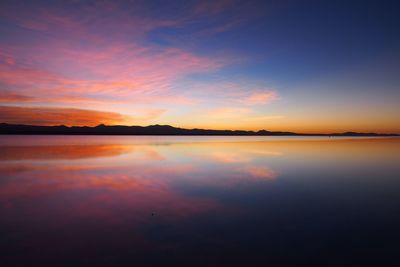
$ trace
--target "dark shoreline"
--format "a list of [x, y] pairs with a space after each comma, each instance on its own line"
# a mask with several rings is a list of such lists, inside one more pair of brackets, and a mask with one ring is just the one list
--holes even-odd
[[177, 128], [167, 125], [135, 126], [113, 126], [99, 125], [94, 127], [82, 126], [74, 126], [68, 127], [63, 125], [59, 126], [45, 126], [23, 125], [0, 123], [0, 135], [12, 134], [25, 135], [159, 135], [182, 136], [357, 136], [362, 137], [399, 136], [399, 134], [360, 133], [356, 132], [333, 133], [327, 134], [322, 134], [316, 133], [312, 134], [306, 133], [300, 133], [281, 131], [269, 131], [265, 130], [255, 131], [229, 130], [192, 129]]

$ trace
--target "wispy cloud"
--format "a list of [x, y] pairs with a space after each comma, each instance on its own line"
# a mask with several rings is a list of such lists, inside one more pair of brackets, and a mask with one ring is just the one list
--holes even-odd
[[[47, 116], [46, 124], [59, 123], [59, 118], [48, 114], [70, 113], [74, 110], [90, 110], [104, 113], [99, 116], [93, 116], [93, 123], [86, 121], [85, 111], [77, 112], [85, 124], [113, 123], [149, 121], [169, 112], [175, 114], [175, 122], [187, 115], [187, 110], [195, 106], [217, 119], [234, 119], [254, 115], [253, 106], [266, 104], [275, 99], [278, 93], [265, 86], [257, 86], [247, 81], [228, 79], [198, 84], [190, 78], [193, 74], [212, 75], [218, 76], [222, 69], [237, 62], [239, 55], [229, 55], [222, 53], [215, 56], [200, 53], [181, 44], [177, 35], [171, 34], [169, 36], [179, 41], [165, 44], [150, 41], [149, 35], [167, 28], [181, 29], [188, 25], [192, 26], [206, 18], [212, 25], [206, 23], [196, 31], [211, 30], [215, 34], [231, 29], [241, 22], [241, 18], [229, 15], [225, 18], [226, 13], [238, 8], [236, 1], [223, 1], [201, 1], [190, 6], [188, 14], [181, 16], [153, 16], [143, 10], [142, 4], [126, 5], [113, 1], [89, 2], [54, 3], [43, 6], [39, 4], [30, 4], [23, 8], [19, 5], [10, 5], [1, 10], [0, 14], [10, 25], [9, 29], [16, 36], [23, 36], [24, 41], [9, 42], [0, 39], [0, 102], [5, 105], [22, 106], [28, 104], [41, 108], [28, 108], [37, 115], [39, 109]], [[7, 118], [11, 121], [29, 121], [21, 110], [15, 110], [15, 116]], [[123, 115], [116, 115], [114, 120], [108, 116], [109, 112]], [[190, 81], [187, 85], [181, 82], [186, 79]], [[163, 111], [152, 114], [152, 110]], [[47, 107], [58, 108], [51, 111]], [[74, 122], [68, 119], [67, 125]], [[76, 123], [83, 124], [77, 119]], [[15, 117], [21, 116], [20, 120]]]
[[243, 99], [243, 103], [247, 105], [255, 105], [266, 104], [277, 98], [277, 93], [274, 91], [267, 91], [265, 92], [256, 92], [251, 94]]
[[0, 91], [0, 102], [10, 103], [17, 102], [25, 102], [32, 101], [33, 99], [33, 97], [23, 95], [12, 92], [4, 91]]
[[[6, 18], [28, 31], [34, 37], [29, 42], [11, 46], [0, 42], [0, 84], [14, 92], [13, 101], [26, 101], [26, 98], [16, 96], [35, 95], [35, 98], [54, 103], [66, 104], [82, 102], [95, 103], [105, 102], [112, 103], [118, 101], [140, 105], [150, 103], [173, 104], [185, 105], [195, 103], [197, 99], [181, 95], [176, 96], [171, 93], [174, 81], [188, 74], [199, 72], [213, 72], [224, 66], [223, 60], [199, 55], [176, 47], [164, 47], [146, 43], [145, 34], [154, 29], [173, 26], [178, 23], [170, 20], [145, 17], [135, 12], [131, 14], [116, 3], [106, 1], [102, 4], [86, 5], [82, 7], [86, 12], [69, 13], [64, 10], [53, 8], [35, 8], [34, 12], [10, 8], [9, 12], [2, 12]], [[11, 94], [6, 97], [11, 100]]]

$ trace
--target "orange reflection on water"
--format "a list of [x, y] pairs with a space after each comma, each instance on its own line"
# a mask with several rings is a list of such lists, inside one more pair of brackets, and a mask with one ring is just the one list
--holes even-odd
[[137, 152], [141, 153], [142, 158], [147, 159], [151, 158], [152, 159], [161, 160], [165, 159], [161, 155], [149, 147], [117, 144], [99, 144], [97, 145], [63, 145], [35, 146], [1, 146], [2, 152], [0, 155], [0, 160], [30, 160], [47, 159], [51, 160], [58, 159], [78, 159], [100, 157], [107, 157], [116, 156], [132, 152]]
[[75, 159], [96, 157], [100, 157], [113, 156], [123, 154], [129, 152], [132, 148], [128, 146], [118, 145], [61, 145], [59, 146], [4, 146], [1, 148], [3, 153], [0, 156], [0, 160], [18, 160], [41, 159]]

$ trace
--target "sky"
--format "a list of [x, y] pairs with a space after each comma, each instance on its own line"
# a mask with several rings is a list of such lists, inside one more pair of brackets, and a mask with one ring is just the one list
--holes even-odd
[[177, 127], [218, 129], [277, 130], [316, 133], [349, 131], [400, 132], [400, 21], [396, 1], [244, 1], [226, 0], [204, 1], [12, 1], [2, 0], [0, 4], [0, 122], [40, 125], [136, 125], [169, 124]]

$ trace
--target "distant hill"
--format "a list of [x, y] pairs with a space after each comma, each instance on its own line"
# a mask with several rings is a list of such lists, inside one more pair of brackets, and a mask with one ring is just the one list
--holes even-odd
[[234, 136], [398, 136], [398, 134], [388, 134], [366, 133], [349, 132], [326, 134], [310, 134], [289, 132], [261, 130], [259, 131], [227, 130], [193, 129], [189, 129], [179, 128], [167, 125], [134, 126], [113, 126], [99, 125], [94, 127], [80, 126], [74, 126], [68, 127], [63, 125], [59, 126], [45, 126], [23, 125], [0, 123], [0, 134], [12, 134], [35, 135], [187, 135]]

